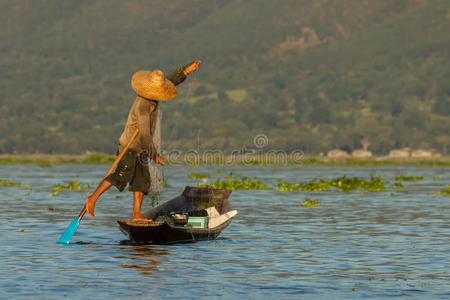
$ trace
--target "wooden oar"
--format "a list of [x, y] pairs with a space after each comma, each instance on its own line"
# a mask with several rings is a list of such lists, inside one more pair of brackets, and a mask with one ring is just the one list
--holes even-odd
[[[64, 233], [58, 241], [57, 243], [59, 243], [68, 244], [70, 241], [72, 237], [78, 228], [81, 220], [87, 211], [86, 206], [87, 205], [85, 205], [77, 217], [73, 220]], [[107, 176], [111, 174], [130, 146], [137, 136], [140, 130], [136, 129], [132, 136], [122, 151], [117, 157], [106, 174], [102, 180], [103, 182]]]

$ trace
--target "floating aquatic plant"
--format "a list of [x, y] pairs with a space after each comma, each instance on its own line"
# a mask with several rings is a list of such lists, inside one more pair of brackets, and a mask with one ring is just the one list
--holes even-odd
[[250, 178], [238, 175], [234, 178], [232, 172], [223, 180], [219, 178], [209, 184], [206, 182], [197, 182], [197, 187], [220, 189], [243, 190], [267, 190], [272, 189], [265, 183], [260, 181], [256, 178]]
[[312, 180], [306, 183], [301, 184], [301, 190], [304, 191], [327, 191], [330, 187], [330, 182], [326, 181], [321, 179], [321, 180], [312, 179]]
[[394, 177], [394, 180], [399, 181], [419, 181], [423, 180], [423, 177], [419, 176], [414, 176], [400, 175], [402, 176], [398, 176]]
[[275, 184], [275, 189], [278, 191], [300, 191], [302, 187], [303, 186], [299, 183], [295, 183], [295, 184], [287, 182], [281, 181], [279, 178]]
[[307, 207], [316, 207], [320, 206], [320, 202], [318, 201], [314, 201], [309, 198], [306, 198], [305, 201], [302, 202], [302, 206]]
[[202, 173], [191, 173], [188, 175], [190, 178], [197, 179], [209, 178], [209, 175]]
[[385, 190], [386, 181], [379, 177], [372, 177], [368, 180], [362, 179], [357, 177], [349, 178], [344, 176], [328, 180], [319, 179], [312, 179], [311, 181], [304, 183], [291, 183], [280, 181], [279, 179], [275, 185], [275, 189], [279, 191], [327, 191], [331, 189], [337, 189], [338, 191], [347, 192], [358, 189], [362, 191], [378, 192]]
[[[196, 182], [198, 187], [240, 190], [264, 190], [291, 191], [297, 192], [302, 191], [331, 191], [350, 192], [358, 189], [361, 193], [366, 192], [380, 192], [385, 191], [386, 186], [389, 182], [380, 176], [372, 176], [369, 178], [349, 177], [343, 176], [331, 179], [322, 179], [314, 178], [308, 182], [290, 183], [279, 179], [272, 185], [260, 181], [256, 178], [250, 178], [230, 173], [225, 179], [218, 178], [214, 181], [208, 183], [206, 174], [198, 173], [193, 173], [189, 175], [191, 178], [204, 179], [200, 182]], [[399, 181], [392, 184], [395, 189], [403, 189], [407, 187], [400, 181], [420, 181], [424, 177], [404, 176], [398, 176], [394, 178]], [[449, 192], [447, 187], [440, 193], [445, 195]]]
[[53, 186], [53, 190], [56, 192], [58, 192], [62, 190], [68, 190], [81, 191], [85, 191], [85, 188], [90, 188], [90, 187], [89, 183], [84, 183], [76, 181], [70, 181], [72, 182], [68, 182], [67, 185], [59, 185]]
[[399, 189], [403, 189], [406, 187], [400, 182], [395, 182], [394, 184], [394, 188]]
[[384, 181], [382, 178], [378, 177], [371, 176], [369, 180], [361, 179], [357, 177], [349, 178], [344, 176], [331, 180], [330, 181], [330, 185], [337, 188], [341, 191], [346, 192], [358, 189], [362, 191], [377, 192], [385, 191], [385, 187], [388, 181]]
[[445, 188], [440, 191], [439, 194], [446, 195], [450, 195], [450, 185], [445, 185]]
[[[371, 176], [369, 180], [363, 179], [357, 177], [349, 178], [344, 176], [333, 179], [326, 180], [322, 179], [312, 179], [311, 181], [302, 183], [291, 183], [279, 180], [274, 184], [274, 189], [280, 191], [322, 191], [335, 190], [345, 192], [349, 192], [355, 190], [374, 192], [384, 191], [385, 187], [388, 182], [379, 177]], [[260, 181], [256, 178], [243, 177], [239, 175], [234, 177], [231, 173], [224, 179], [219, 178], [208, 184], [204, 176], [204, 181], [196, 183], [198, 187], [240, 190], [270, 190], [273, 188], [265, 183]]]
[[22, 184], [19, 182], [11, 182], [7, 180], [0, 180], [0, 186], [19, 186]]
[[28, 196], [32, 194], [32, 189], [29, 184], [23, 184], [19, 182], [13, 182], [6, 180], [0, 180], [0, 186], [8, 187], [17, 186], [22, 186], [26, 189], [28, 189], [27, 196], [28, 194]]

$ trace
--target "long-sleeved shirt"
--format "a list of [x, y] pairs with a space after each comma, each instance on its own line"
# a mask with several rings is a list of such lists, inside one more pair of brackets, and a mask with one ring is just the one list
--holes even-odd
[[[136, 150], [139, 153], [147, 151], [150, 158], [154, 160], [159, 155], [153, 142], [152, 135], [155, 127], [157, 115], [158, 101], [144, 98], [138, 95], [135, 100], [130, 110], [125, 128], [119, 139], [120, 146], [118, 147], [121, 152], [123, 147], [129, 140], [137, 128], [139, 129], [139, 133], [134, 142], [130, 145], [130, 149]], [[177, 68], [166, 76], [175, 86], [183, 82], [187, 78], [183, 71], [186, 69], [187, 65]]]

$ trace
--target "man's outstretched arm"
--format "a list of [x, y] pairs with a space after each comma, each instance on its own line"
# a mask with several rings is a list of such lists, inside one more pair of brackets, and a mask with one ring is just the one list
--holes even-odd
[[175, 85], [177, 85], [183, 82], [187, 77], [190, 73], [196, 70], [200, 67], [201, 61], [196, 60], [184, 66], [179, 67], [168, 74], [166, 77], [168, 79]]

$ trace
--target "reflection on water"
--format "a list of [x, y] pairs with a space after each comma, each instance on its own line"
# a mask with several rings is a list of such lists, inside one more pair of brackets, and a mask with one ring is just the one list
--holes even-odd
[[122, 255], [117, 257], [121, 259], [125, 259], [133, 261], [132, 265], [124, 263], [121, 267], [128, 268], [133, 268], [139, 271], [140, 274], [149, 276], [158, 275], [156, 272], [161, 270], [157, 267], [160, 265], [163, 258], [161, 257], [168, 255], [168, 249], [157, 248], [151, 245], [135, 245], [129, 244], [129, 246], [125, 248], [118, 248]]
[[[37, 294], [43, 298], [120, 299], [133, 297], [138, 299], [213, 298], [231, 299], [245, 297], [269, 299], [302, 298], [450, 298], [448, 283], [450, 279], [450, 202], [448, 196], [433, 193], [450, 181], [450, 168], [406, 167], [376, 167], [370, 168], [348, 167], [229, 167], [207, 166], [194, 170], [214, 176], [220, 168], [223, 175], [231, 172], [273, 183], [279, 178], [289, 182], [308, 181], [315, 176], [326, 179], [345, 175], [367, 178], [371, 175], [383, 175], [388, 179], [403, 174], [425, 177], [421, 182], [404, 182], [406, 188], [400, 190], [390, 187], [385, 192], [371, 193], [244, 191], [234, 191], [230, 198], [233, 207], [239, 211], [237, 218], [221, 235], [218, 240], [176, 245], [136, 245], [124, 240], [125, 236], [118, 230], [117, 219], [131, 217], [132, 199], [130, 193], [109, 190], [96, 206], [97, 219], [93, 220], [86, 215], [70, 245], [57, 245], [56, 241], [83, 206], [84, 193], [61, 191], [57, 197], [47, 197], [54, 184], [63, 184], [78, 176], [77, 180], [95, 185], [105, 172], [106, 166], [59, 166], [47, 168], [26, 165], [4, 166], [0, 170], [0, 179], [31, 185], [32, 193], [22, 186], [1, 187], [0, 226], [2, 234], [2, 246], [0, 250], [0, 289], [4, 298], [32, 299]], [[172, 187], [165, 191], [161, 198], [169, 199], [179, 194], [183, 186], [196, 183], [186, 175], [193, 171], [190, 167], [168, 166], [165, 172]], [[320, 202], [320, 207], [303, 207], [300, 202], [307, 197]], [[151, 205], [151, 199], [146, 199], [144, 211]]]

